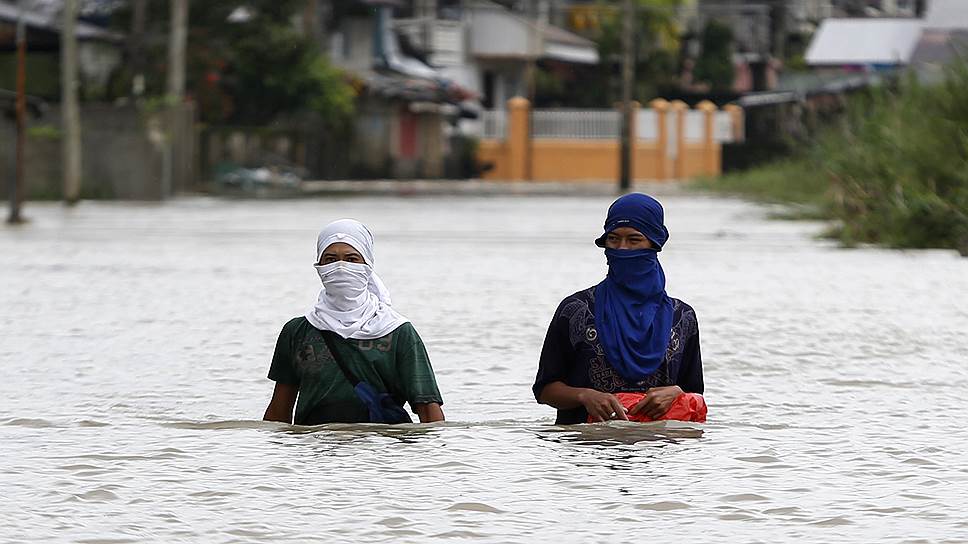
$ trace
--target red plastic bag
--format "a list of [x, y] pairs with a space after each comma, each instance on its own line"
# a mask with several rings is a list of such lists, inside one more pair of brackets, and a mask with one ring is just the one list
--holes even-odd
[[[674, 420], [705, 423], [707, 414], [707, 407], [702, 395], [694, 393], [682, 393], [674, 400], [669, 409], [664, 415], [657, 420]], [[633, 393], [624, 392], [614, 394], [627, 410], [631, 410], [635, 405], [645, 397], [646, 393]], [[640, 412], [636, 414], [628, 414], [628, 419], [632, 421], [643, 422], [655, 421]], [[590, 416], [588, 421], [592, 422]]]

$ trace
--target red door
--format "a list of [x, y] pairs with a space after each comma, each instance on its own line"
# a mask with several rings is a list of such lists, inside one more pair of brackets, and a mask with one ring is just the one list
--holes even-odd
[[402, 110], [400, 117], [400, 153], [402, 158], [414, 158], [417, 154], [417, 116], [408, 110]]

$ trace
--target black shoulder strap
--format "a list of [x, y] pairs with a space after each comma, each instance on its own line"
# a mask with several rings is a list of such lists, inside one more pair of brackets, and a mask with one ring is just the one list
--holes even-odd
[[328, 331], [320, 331], [328, 349], [333, 358], [344, 375], [354, 388], [362, 381], [348, 368], [345, 365], [338, 353], [335, 347], [335, 343], [330, 335], [335, 333]]

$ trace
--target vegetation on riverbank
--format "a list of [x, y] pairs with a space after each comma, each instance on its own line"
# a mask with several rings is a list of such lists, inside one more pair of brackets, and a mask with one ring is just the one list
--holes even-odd
[[805, 206], [811, 216], [834, 220], [830, 235], [849, 245], [872, 243], [898, 248], [952, 248], [968, 256], [968, 63], [960, 63], [949, 68], [945, 79], [934, 85], [922, 85], [911, 79], [894, 90], [879, 90], [853, 102], [843, 123], [826, 131], [796, 157], [749, 170], [700, 181], [699, 186], [710, 190]]

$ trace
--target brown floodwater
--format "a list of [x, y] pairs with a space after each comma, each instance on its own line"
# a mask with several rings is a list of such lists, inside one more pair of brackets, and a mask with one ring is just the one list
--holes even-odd
[[[673, 193], [663, 198], [672, 237], [661, 255], [670, 294], [691, 303], [699, 315], [710, 418], [706, 426], [607, 424], [555, 427], [552, 409], [534, 403], [530, 388], [547, 323], [561, 297], [598, 282], [606, 272], [601, 250], [594, 246], [610, 197], [523, 196], [351, 197], [253, 201], [187, 198], [156, 205], [85, 202], [73, 210], [54, 204], [29, 204], [30, 225], [0, 231], [0, 542], [419, 542], [452, 540], [494, 542], [734, 541], [741, 542], [968, 542], [968, 491], [968, 261], [952, 252], [843, 249], [816, 238], [820, 223], [770, 221], [770, 208], [729, 199]], [[376, 237], [376, 264], [401, 312], [410, 317], [427, 344], [445, 401], [446, 425], [390, 427], [353, 424], [300, 428], [259, 422], [273, 385], [265, 377], [279, 328], [313, 302], [320, 284], [312, 263], [317, 229], [345, 215], [365, 221]]]

